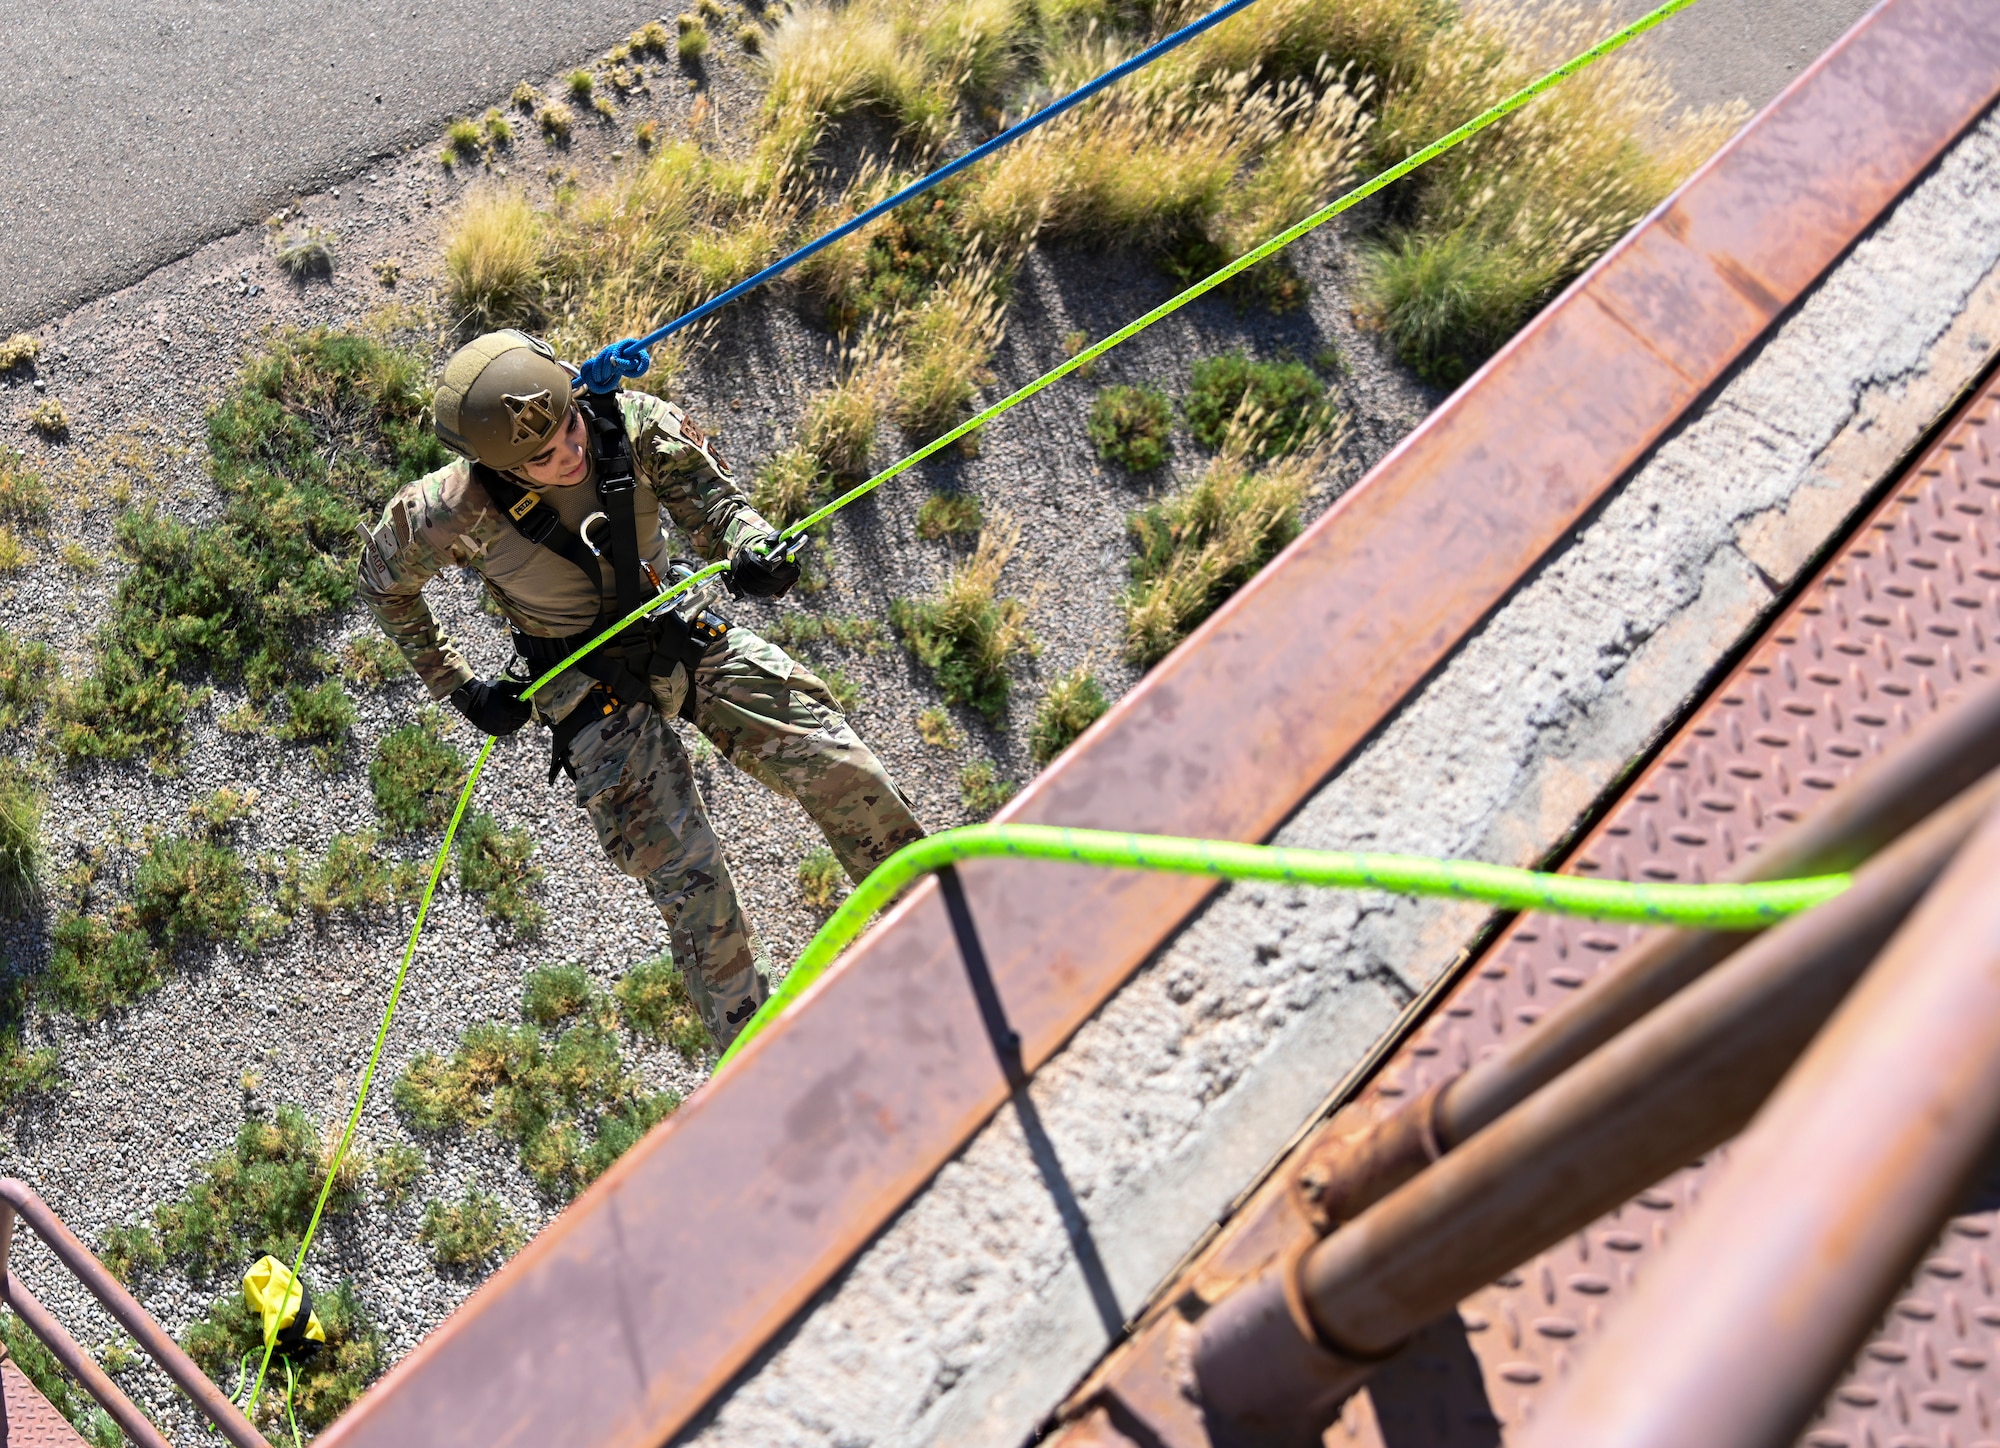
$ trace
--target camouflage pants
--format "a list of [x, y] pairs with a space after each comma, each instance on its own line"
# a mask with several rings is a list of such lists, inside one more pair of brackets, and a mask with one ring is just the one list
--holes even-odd
[[[667, 924], [673, 955], [714, 1042], [725, 1047], [770, 991], [770, 954], [743, 913], [722, 849], [697, 791], [691, 762], [662, 708], [641, 703], [583, 730], [569, 749], [580, 804], [588, 811], [609, 858], [620, 870], [643, 881]], [[880, 763], [834, 707], [823, 682], [748, 629], [734, 628], [703, 657], [694, 679], [696, 725], [727, 759], [768, 787], [800, 802], [847, 872], [857, 882], [898, 848], [924, 834]]]

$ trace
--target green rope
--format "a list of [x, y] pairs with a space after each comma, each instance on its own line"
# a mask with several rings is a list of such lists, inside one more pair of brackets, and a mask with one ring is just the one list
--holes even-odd
[[[302, 1282], [302, 1267], [328, 1202], [337, 1172], [351, 1146], [433, 897], [448, 862], [450, 850], [475, 788], [497, 740], [490, 737], [483, 744], [462, 787], [435, 858], [412, 925], [352, 1108], [292, 1267], [294, 1281]], [[520, 696], [530, 701], [540, 689], [622, 629], [696, 585], [724, 571], [726, 562], [713, 563], [658, 594], [624, 619], [599, 634], [532, 683]], [[267, 1338], [250, 1402], [255, 1405], [275, 1347], [275, 1332]]]
[[1650, 884], [1547, 873], [1506, 866], [1410, 855], [1297, 849], [1222, 841], [1025, 824], [983, 824], [940, 832], [900, 849], [866, 878], [815, 935], [785, 979], [718, 1061], [718, 1071], [809, 986], [881, 910], [913, 881], [965, 859], [1000, 857], [1047, 860], [1119, 868], [1472, 900], [1514, 911], [1537, 910], [1627, 923], [1729, 931], [1758, 929], [1830, 899], [1848, 887], [1851, 876], [1837, 874], [1752, 884]]
[[[1088, 348], [781, 532], [779, 542], [801, 535], [862, 496], [1233, 277], [1507, 115], [1586, 66], [1630, 42], [1695, 0], [1670, 0], [1527, 85], [1504, 100]], [[331, 1192], [333, 1181], [356, 1131], [433, 894], [448, 861], [451, 844], [494, 743], [490, 738], [480, 751], [462, 789], [422, 897], [352, 1109], [294, 1263], [293, 1276], [298, 1279]], [[687, 589], [723, 571], [727, 563], [714, 563], [661, 593], [578, 649], [522, 692], [527, 699], [606, 640]], [[268, 1339], [250, 1402], [255, 1403], [276, 1344]], [[805, 967], [803, 958], [765, 1009], [779, 1000]], [[762, 1009], [735, 1043], [739, 1046], [763, 1016]]]

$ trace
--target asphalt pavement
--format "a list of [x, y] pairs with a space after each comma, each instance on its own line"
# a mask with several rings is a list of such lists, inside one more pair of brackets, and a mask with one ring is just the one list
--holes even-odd
[[539, 84], [558, 68], [593, 56], [660, 12], [657, 1], [389, 0], [0, 0], [0, 334], [45, 320], [270, 213], [294, 194], [337, 183], [378, 157], [413, 143], [434, 144], [447, 120], [500, 102], [524, 76]]
[[[659, 12], [630, 0], [578, 0], [561, 6], [508, 0], [179, 0], [77, 0], [64, 4], [0, 0], [0, 334], [41, 322], [268, 214], [292, 195], [332, 185], [407, 144], [433, 144], [447, 120], [501, 101], [520, 78], [540, 79], [601, 51]], [[1767, 100], [1867, 8], [1867, 0], [1701, 0], [1644, 41], [1689, 101]], [[1653, 0], [1615, 0], [1620, 20], [1642, 14]]]

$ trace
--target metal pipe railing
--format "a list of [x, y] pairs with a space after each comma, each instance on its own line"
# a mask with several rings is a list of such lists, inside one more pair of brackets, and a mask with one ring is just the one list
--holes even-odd
[[1536, 1448], [1654, 1448], [1697, 1443], [1706, 1448], [1753, 1448], [1794, 1442], [1966, 1190], [2000, 1129], [2000, 811], [1986, 822], [1789, 1074], [1733, 1152], [1731, 1166], [1677, 1235], [1528, 1442]]
[[[25, 1322], [130, 1435], [118, 1412], [84, 1373], [64, 1359], [65, 1352], [81, 1350], [25, 1291], [8, 1269], [15, 1215], [19, 1214], [51, 1250], [235, 1448], [271, 1448], [246, 1417], [111, 1274], [24, 1181], [0, 1177], [0, 1271], [4, 1271], [8, 1305], [15, 1307]], [[38, 1325], [31, 1311], [58, 1335], [54, 1339]], [[118, 1398], [128, 1409], [132, 1405], [119, 1393]], [[99, 1370], [96, 1375], [116, 1391]]]
[[1369, 1367], [1467, 1295], [1738, 1132], [2000, 796], [1998, 771], [1863, 866], [1845, 894], [1770, 931], [1461, 1146], [1304, 1253], [1273, 1266], [1218, 1302], [1197, 1323], [1193, 1362], [1208, 1423], [1227, 1425], [1217, 1440], [1264, 1444], [1310, 1444]]
[[[1747, 936], [1663, 929], [1642, 936], [1600, 980], [1529, 1031], [1466, 1071], [1356, 1132], [1331, 1131], [1303, 1155], [1298, 1171], [1302, 1202], [1323, 1232], [1352, 1217], [1489, 1124], [1736, 951]], [[2000, 683], [1989, 683], [1919, 726], [1905, 742], [1859, 769], [1834, 797], [1724, 878], [1749, 882], [1851, 869], [2000, 765]]]
[[34, 1335], [46, 1345], [62, 1367], [103, 1407], [126, 1437], [143, 1448], [172, 1448], [141, 1410], [123, 1392], [83, 1347], [79, 1345], [20, 1281], [10, 1273], [4, 1279], [5, 1301]]

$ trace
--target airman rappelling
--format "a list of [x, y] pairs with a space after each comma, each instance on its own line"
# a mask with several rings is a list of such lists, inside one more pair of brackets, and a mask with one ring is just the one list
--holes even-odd
[[[641, 393], [583, 391], [545, 343], [515, 330], [482, 335], [452, 355], [436, 394], [435, 431], [462, 459], [399, 490], [367, 536], [358, 573], [360, 594], [435, 698], [447, 698], [479, 730], [504, 736], [535, 718], [553, 730], [551, 776], [567, 771], [612, 863], [646, 885], [667, 924], [672, 952], [716, 1045], [725, 1047], [769, 992], [770, 954], [746, 918], [671, 716], [689, 720], [736, 766], [804, 807], [854, 881], [923, 832], [879, 761], [838, 712], [824, 683], [777, 647], [718, 614], [714, 580], [655, 610], [524, 701], [524, 686], [692, 568], [673, 559], [663, 526], [670, 518], [705, 560], [730, 559], [724, 578], [738, 595], [780, 597], [799, 579], [799, 565], [741, 491], [713, 440], [675, 405]], [[439, 628], [421, 593], [425, 583], [452, 562], [474, 570], [509, 623], [523, 677], [480, 680]]]

